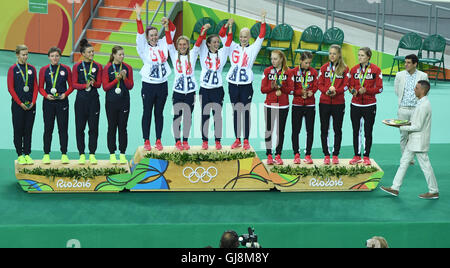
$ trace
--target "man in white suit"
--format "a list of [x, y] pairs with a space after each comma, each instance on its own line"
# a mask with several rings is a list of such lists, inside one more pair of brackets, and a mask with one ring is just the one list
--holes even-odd
[[418, 196], [423, 199], [439, 199], [439, 192], [437, 183], [432, 166], [429, 160], [428, 153], [430, 145], [431, 126], [432, 108], [427, 96], [430, 89], [430, 85], [428, 81], [422, 80], [417, 83], [415, 89], [415, 94], [418, 99], [417, 105], [412, 114], [411, 119], [411, 126], [400, 126], [400, 130], [408, 133], [408, 140], [400, 161], [400, 165], [395, 176], [392, 187], [381, 187], [382, 190], [392, 195], [397, 196], [407, 170], [411, 162], [414, 158], [416, 156], [427, 181], [429, 192]]
[[[394, 85], [395, 92], [398, 97], [398, 119], [403, 120], [410, 120], [413, 111], [417, 103], [417, 99], [414, 91], [415, 87], [420, 80], [428, 80], [428, 75], [425, 73], [418, 70], [417, 69], [419, 59], [416, 55], [412, 54], [405, 57], [405, 68], [406, 70], [398, 72], [396, 75]], [[408, 141], [408, 137], [409, 133], [404, 131], [400, 130], [401, 137], [400, 142], [402, 155], [405, 149], [406, 145]], [[411, 160], [411, 164], [413, 164], [415, 160]]]

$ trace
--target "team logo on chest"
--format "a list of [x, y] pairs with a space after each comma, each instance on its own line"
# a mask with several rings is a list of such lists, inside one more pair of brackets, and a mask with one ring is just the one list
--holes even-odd
[[[208, 68], [209, 69], [213, 69], [213, 62], [211, 58], [209, 57], [207, 57], [205, 61], [205, 63]], [[215, 70], [219, 70], [220, 68], [221, 62], [219, 58], [220, 57], [217, 57], [215, 63]]]
[[[238, 64], [239, 63], [241, 58], [240, 51], [236, 50], [234, 50], [232, 54], [232, 60], [234, 64]], [[248, 54], [245, 52], [244, 51], [242, 63], [241, 67], [246, 68], [244, 67], [248, 67], [249, 59]]]
[[[186, 75], [192, 75], [193, 72], [191, 64], [188, 60], [185, 60], [185, 63]], [[182, 63], [181, 60], [177, 60], [176, 67], [177, 70], [179, 74], [183, 73]]]

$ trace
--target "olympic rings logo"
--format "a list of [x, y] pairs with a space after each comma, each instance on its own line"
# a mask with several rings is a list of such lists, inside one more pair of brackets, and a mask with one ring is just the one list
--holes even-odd
[[[201, 181], [204, 183], [208, 183], [218, 176], [218, 172], [217, 168], [213, 167], [209, 167], [208, 169], [202, 168], [204, 167], [199, 167], [194, 170], [194, 169], [190, 167], [186, 167], [183, 171], [183, 176], [188, 179], [191, 183], [195, 184], [200, 182]], [[209, 178], [209, 180], [204, 180], [205, 177]], [[195, 176], [196, 180], [193, 179]]]

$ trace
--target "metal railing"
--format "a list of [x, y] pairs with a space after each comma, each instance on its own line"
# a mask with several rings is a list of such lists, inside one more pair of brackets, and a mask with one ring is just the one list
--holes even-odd
[[[88, 29], [91, 25], [94, 18], [98, 13], [98, 9], [103, 5], [103, 0], [98, 0], [96, 7], [94, 7], [94, 0], [84, 0], [83, 4], [81, 6], [76, 15], [75, 14], [75, 1], [72, 2], [72, 51], [70, 55], [70, 58], [72, 62], [74, 60], [73, 56], [77, 47], [78, 47], [82, 39], [85, 35]], [[86, 24], [85, 25], [77, 41], [75, 41], [76, 37], [75, 36], [75, 25], [79, 18], [83, 10], [88, 3], [89, 1], [90, 5], [90, 17]]]
[[[279, 24], [280, 18], [283, 24], [285, 20], [285, 13], [286, 3], [293, 3], [303, 8], [311, 10], [325, 15], [325, 30], [328, 29], [330, 17], [331, 15], [331, 27], [334, 27], [336, 17], [359, 22], [375, 27], [376, 31], [375, 49], [378, 50], [379, 44], [380, 28], [381, 30], [381, 51], [384, 51], [385, 41], [385, 34], [386, 30], [390, 30], [402, 33], [415, 32], [424, 37], [433, 34], [438, 34], [438, 29], [439, 11], [450, 12], [450, 8], [442, 7], [432, 3], [427, 3], [415, 0], [402, 0], [406, 2], [419, 5], [424, 7], [427, 20], [427, 28], [428, 32], [392, 24], [386, 22], [386, 7], [387, 1], [383, 0], [373, 1], [373, 5], [376, 5], [375, 20], [341, 11], [336, 10], [336, 0], [326, 0], [325, 6], [321, 6], [317, 4], [313, 4], [297, 0], [271, 0], [276, 3], [277, 8], [276, 23]], [[432, 28], [433, 15], [434, 13], [434, 33]], [[448, 44], [450, 44], [450, 37], [445, 38]], [[282, 12], [281, 17], [279, 10], [281, 6]]]
[[[438, 24], [439, 14], [439, 10], [446, 11], [450, 13], [450, 8], [447, 8], [439, 6], [435, 6], [435, 34], [439, 33], [438, 32]], [[448, 38], [447, 41], [448, 43]]]
[[[154, 22], [156, 18], [156, 17], [160, 11], [163, 6], [164, 16], [165, 18], [167, 15], [167, 11], [166, 7], [167, 5], [166, 0], [161, 0], [161, 1], [157, 9], [154, 14], [150, 23], [151, 26]], [[147, 0], [146, 3], [146, 25], [148, 28], [149, 24], [149, 1]]]

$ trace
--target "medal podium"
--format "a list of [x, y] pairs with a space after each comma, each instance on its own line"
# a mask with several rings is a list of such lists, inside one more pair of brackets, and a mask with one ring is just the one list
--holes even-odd
[[220, 152], [214, 149], [202, 150], [200, 146], [194, 146], [188, 151], [179, 152], [173, 147], [168, 146], [162, 151], [147, 151], [142, 147], [138, 148], [133, 158], [128, 164], [114, 165], [105, 160], [99, 160], [98, 165], [79, 165], [77, 160], [73, 160], [66, 166], [55, 160], [49, 165], [45, 165], [38, 161], [32, 166], [15, 164], [15, 173], [19, 184], [24, 191], [31, 193], [96, 193], [129, 191], [134, 192], [165, 192], [258, 191], [303, 192], [370, 191], [376, 189], [384, 173], [373, 159], [371, 168], [361, 165], [352, 166], [347, 164], [349, 160], [341, 159], [341, 165], [324, 166], [321, 159], [314, 160], [315, 165], [294, 165], [292, 160], [285, 160], [285, 166], [269, 166], [264, 163], [253, 150], [233, 149], [225, 146]]

